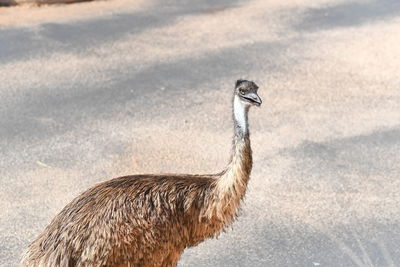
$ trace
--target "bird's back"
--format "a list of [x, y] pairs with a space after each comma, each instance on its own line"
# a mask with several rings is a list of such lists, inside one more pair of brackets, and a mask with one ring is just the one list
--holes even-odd
[[46, 228], [40, 236], [29, 246], [23, 260], [24, 266], [117, 266], [125, 262], [142, 266], [142, 262], [152, 262], [148, 259], [144, 259], [145, 255], [154, 255], [154, 249], [161, 249], [167, 251], [177, 246], [183, 246], [182, 250], [187, 246], [192, 238], [191, 227], [196, 220], [193, 212], [199, 213], [212, 194], [215, 184], [215, 175], [184, 175], [166, 174], [164, 175], [139, 175], [119, 177], [99, 184], [89, 189], [77, 197], [62, 210]]

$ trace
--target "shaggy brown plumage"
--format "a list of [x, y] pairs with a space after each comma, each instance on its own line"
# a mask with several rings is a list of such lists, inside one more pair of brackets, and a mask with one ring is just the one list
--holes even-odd
[[52, 267], [57, 266], [67, 267], [112, 266], [172, 267], [176, 265], [185, 247], [194, 246], [206, 239], [215, 236], [235, 219], [249, 179], [252, 166], [252, 159], [247, 120], [247, 113], [251, 104], [260, 105], [261, 101], [257, 94], [258, 87], [252, 82], [240, 80], [235, 85], [234, 106], [235, 135], [230, 163], [223, 172], [213, 175], [183, 175], [171, 174], [149, 175], [136, 175], [117, 178], [101, 183], [89, 189], [76, 198], [61, 211], [29, 247], [22, 260], [22, 266]]

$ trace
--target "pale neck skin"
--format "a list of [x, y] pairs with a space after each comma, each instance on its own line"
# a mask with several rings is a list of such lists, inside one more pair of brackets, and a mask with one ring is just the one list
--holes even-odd
[[248, 112], [250, 105], [240, 100], [239, 96], [235, 95], [234, 97], [233, 106], [233, 114], [234, 124], [235, 138], [236, 140], [241, 139], [248, 136], [249, 135], [248, 124]]

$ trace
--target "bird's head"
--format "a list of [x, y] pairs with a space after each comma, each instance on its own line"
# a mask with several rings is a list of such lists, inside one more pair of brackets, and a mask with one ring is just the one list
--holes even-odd
[[254, 82], [246, 80], [238, 80], [236, 81], [235, 90], [235, 94], [244, 105], [245, 106], [255, 105], [256, 106], [260, 106], [262, 102], [261, 98], [259, 97], [257, 93], [258, 87]]

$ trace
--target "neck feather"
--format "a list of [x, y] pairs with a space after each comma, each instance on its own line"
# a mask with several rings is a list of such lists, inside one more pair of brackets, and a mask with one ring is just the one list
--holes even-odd
[[209, 203], [203, 213], [206, 216], [210, 218], [215, 214], [228, 225], [234, 218], [237, 213], [241, 199], [243, 198], [246, 190], [252, 167], [252, 153], [250, 143], [247, 117], [249, 106], [241, 102], [239, 98], [235, 95], [233, 102], [233, 110], [234, 130], [235, 134], [233, 142], [232, 152], [230, 162], [219, 178], [215, 180], [216, 184], [215, 190], [214, 201]]
[[248, 114], [249, 106], [240, 101], [239, 97], [235, 95], [233, 103], [233, 109], [234, 129], [235, 133], [232, 150], [231, 159], [225, 171], [218, 181], [217, 186], [218, 194], [223, 195], [227, 194], [233, 197], [236, 196], [241, 199], [244, 195], [251, 171], [252, 167], [252, 153], [250, 144], [248, 124]]

